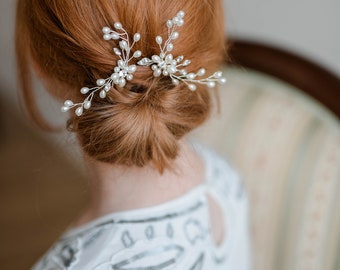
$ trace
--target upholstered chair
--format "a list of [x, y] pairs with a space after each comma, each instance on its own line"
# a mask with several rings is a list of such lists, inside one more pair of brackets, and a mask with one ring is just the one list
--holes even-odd
[[225, 74], [228, 78], [228, 83], [219, 89], [220, 101], [220, 112], [214, 112], [213, 116], [207, 124], [195, 133], [195, 137], [211, 146], [227, 158], [240, 172], [249, 195], [251, 236], [253, 243], [253, 264], [255, 270], [340, 270], [340, 264], [340, 82], [339, 78], [320, 67], [296, 55], [263, 44], [241, 41], [234, 41], [226, 58], [227, 66]]

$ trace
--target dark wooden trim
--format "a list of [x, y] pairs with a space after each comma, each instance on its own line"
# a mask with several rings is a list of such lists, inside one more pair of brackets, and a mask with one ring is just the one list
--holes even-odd
[[228, 42], [228, 54], [225, 58], [225, 61], [232, 65], [241, 66], [272, 75], [300, 89], [323, 104], [335, 114], [340, 119], [340, 78], [334, 74], [312, 62], [297, 55], [268, 45], [247, 41], [234, 39]]

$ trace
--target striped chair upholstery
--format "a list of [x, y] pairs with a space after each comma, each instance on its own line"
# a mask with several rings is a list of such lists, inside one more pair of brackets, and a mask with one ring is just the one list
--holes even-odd
[[228, 84], [219, 88], [220, 100], [220, 113], [215, 112], [210, 120], [193, 135], [227, 157], [240, 172], [244, 180], [250, 198], [252, 239], [253, 243], [253, 262], [255, 270], [340, 270], [340, 125], [337, 118], [319, 103], [288, 84], [263, 73], [233, 67], [227, 70]]

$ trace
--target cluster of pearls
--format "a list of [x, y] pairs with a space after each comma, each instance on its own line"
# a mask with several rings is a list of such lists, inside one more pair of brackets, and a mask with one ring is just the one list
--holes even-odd
[[119, 48], [114, 48], [113, 50], [116, 55], [120, 58], [117, 62], [117, 66], [114, 67], [114, 71], [111, 76], [105, 79], [98, 79], [96, 82], [96, 86], [91, 88], [87, 87], [81, 87], [80, 92], [85, 95], [88, 94], [84, 101], [80, 103], [75, 103], [70, 100], [66, 100], [61, 108], [62, 112], [65, 112], [72, 108], [76, 107], [75, 114], [80, 117], [83, 113], [84, 109], [88, 110], [91, 106], [91, 104], [94, 94], [99, 91], [100, 98], [105, 98], [107, 92], [111, 89], [114, 84], [123, 87], [126, 85], [126, 81], [129, 81], [133, 79], [133, 74], [136, 70], [136, 65], [129, 65], [129, 62], [134, 58], [139, 58], [142, 54], [140, 50], [135, 51], [131, 57], [131, 50], [137, 41], [138, 42], [140, 39], [140, 34], [136, 33], [133, 38], [133, 42], [131, 46], [130, 45], [129, 36], [125, 29], [123, 28], [121, 23], [117, 22], [114, 24], [114, 28], [119, 31], [112, 30], [108, 27], [104, 27], [102, 30], [104, 35], [103, 36], [104, 40], [119, 40]]
[[194, 73], [189, 73], [184, 69], [179, 68], [189, 66], [191, 62], [190, 60], [184, 60], [184, 56], [179, 56], [175, 58], [170, 52], [172, 51], [174, 47], [172, 41], [177, 39], [179, 35], [175, 28], [182, 26], [184, 23], [184, 18], [185, 14], [184, 11], [179, 11], [176, 16], [172, 19], [167, 21], [166, 25], [168, 29], [168, 38], [162, 46], [163, 40], [161, 36], [156, 36], [156, 42], [159, 46], [160, 50], [160, 55], [154, 55], [150, 58], [144, 58], [138, 61], [138, 65], [145, 66], [150, 66], [153, 71], [153, 76], [158, 77], [162, 75], [170, 77], [174, 85], [178, 85], [180, 81], [185, 83], [191, 91], [195, 91], [197, 87], [194, 83], [204, 84], [211, 88], [215, 87], [217, 82], [222, 84], [226, 82], [226, 79], [222, 77], [222, 72], [220, 71], [215, 72], [214, 74], [206, 78], [200, 79], [196, 79], [197, 76], [201, 76], [205, 75], [205, 69], [201, 68], [198, 72]]

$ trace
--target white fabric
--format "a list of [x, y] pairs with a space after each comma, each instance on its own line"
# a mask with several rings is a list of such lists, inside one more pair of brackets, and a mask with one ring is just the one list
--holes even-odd
[[[156, 206], [106, 215], [80, 227], [67, 231], [61, 238], [33, 268], [33, 270], [54, 270], [58, 269], [79, 270], [164, 270], [172, 269], [189, 270], [232, 270], [250, 270], [250, 250], [247, 213], [248, 203], [242, 184], [237, 174], [226, 162], [213, 153], [198, 146], [198, 151], [205, 162], [206, 179], [204, 184], [198, 186], [186, 194], [174, 200]], [[210, 228], [209, 209], [206, 197], [207, 193], [215, 199], [223, 211], [226, 237], [218, 247], [215, 246]]]

